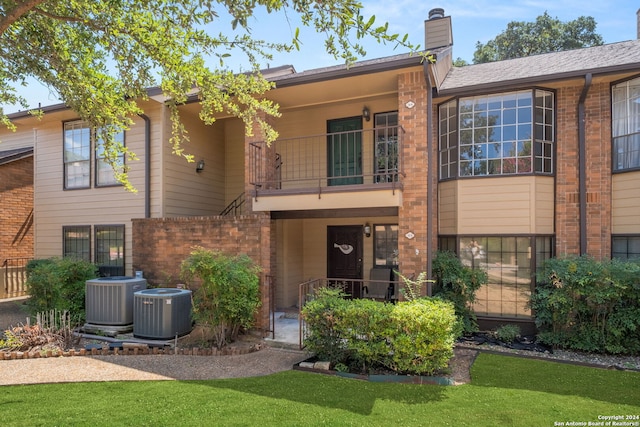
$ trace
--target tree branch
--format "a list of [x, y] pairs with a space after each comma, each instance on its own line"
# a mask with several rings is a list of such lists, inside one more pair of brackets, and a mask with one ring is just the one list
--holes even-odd
[[15, 7], [3, 16], [0, 19], [0, 36], [13, 24], [24, 15], [31, 10], [37, 6], [45, 2], [47, 0], [26, 0], [22, 2], [17, 2]]

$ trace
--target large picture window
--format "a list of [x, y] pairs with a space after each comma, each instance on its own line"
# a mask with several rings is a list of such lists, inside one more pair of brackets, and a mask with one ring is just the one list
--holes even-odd
[[439, 106], [439, 157], [440, 179], [464, 177], [539, 173], [544, 175], [553, 173], [553, 147], [555, 138], [554, 123], [554, 93], [542, 90], [528, 90], [515, 92], [463, 98], [453, 100]]
[[612, 88], [612, 119], [613, 149], [613, 168], [615, 171], [635, 169], [640, 169], [640, 77], [633, 80], [614, 85]]
[[[104, 150], [102, 141], [96, 138], [96, 133], [92, 131], [88, 123], [83, 121], [73, 121], [64, 124], [64, 189], [82, 189], [91, 187], [91, 161], [95, 158], [95, 186], [117, 185], [118, 183], [111, 167], [105, 160]], [[124, 146], [124, 133], [118, 133], [115, 137], [115, 143]], [[120, 165], [124, 165], [124, 156], [119, 156], [116, 162]], [[92, 157], [92, 149], [95, 153]]]
[[473, 308], [477, 316], [504, 318], [531, 318], [531, 312], [528, 304], [535, 282], [535, 273], [545, 260], [552, 256], [553, 240], [552, 236], [440, 236], [439, 241], [440, 250], [455, 250], [463, 264], [472, 268], [486, 270], [489, 279], [487, 284], [481, 287], [476, 294], [476, 301]]

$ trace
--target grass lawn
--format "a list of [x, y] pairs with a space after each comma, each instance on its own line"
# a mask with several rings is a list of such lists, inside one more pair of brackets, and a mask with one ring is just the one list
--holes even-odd
[[0, 387], [0, 424], [4, 426], [77, 426], [130, 426], [147, 425], [160, 426], [219, 425], [248, 426], [346, 426], [552, 426], [572, 422], [599, 422], [598, 416], [626, 415], [640, 415], [640, 373], [590, 368], [550, 362], [480, 353], [472, 369], [472, 383], [460, 386], [440, 386], [372, 383], [297, 371], [289, 371], [265, 377], [226, 380], [125, 382], [54, 384]]

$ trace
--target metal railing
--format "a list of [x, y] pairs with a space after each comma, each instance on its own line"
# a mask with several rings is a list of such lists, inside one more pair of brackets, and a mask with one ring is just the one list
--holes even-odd
[[[306, 303], [314, 299], [319, 289], [326, 287], [340, 288], [351, 298], [365, 298], [394, 303], [398, 300], [401, 281], [379, 280], [353, 279], [329, 278], [309, 280], [299, 285], [299, 306], [301, 310]], [[304, 341], [308, 334], [308, 330], [305, 322], [301, 315], [299, 318], [299, 346], [301, 350], [305, 347]]]
[[27, 295], [26, 288], [26, 269], [27, 263], [33, 258], [22, 257], [24, 258], [9, 258], [4, 260], [1, 266], [2, 268], [0, 276], [0, 298], [11, 298], [25, 296]]
[[232, 201], [220, 214], [220, 216], [237, 216], [242, 215], [243, 211], [243, 207], [245, 202], [245, 193], [243, 192]]
[[394, 188], [399, 186], [404, 175], [402, 153], [404, 130], [399, 126], [324, 134], [276, 140], [269, 145], [263, 142], [251, 143], [249, 156], [250, 181], [256, 192], [271, 194], [286, 191], [301, 191], [310, 189], [314, 191], [331, 187], [340, 190], [340, 186], [353, 185], [387, 185]]

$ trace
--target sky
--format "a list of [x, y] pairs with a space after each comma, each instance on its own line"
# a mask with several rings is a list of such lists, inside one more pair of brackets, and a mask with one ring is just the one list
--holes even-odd
[[[367, 16], [375, 15], [378, 25], [388, 21], [390, 33], [408, 34], [411, 43], [424, 45], [424, 22], [428, 17], [428, 12], [434, 8], [444, 8], [446, 16], [451, 16], [453, 31], [453, 57], [464, 59], [471, 64], [477, 41], [485, 43], [504, 31], [510, 21], [535, 21], [536, 17], [546, 12], [564, 22], [573, 20], [581, 16], [592, 16], [597, 22], [596, 32], [608, 43], [637, 39], [637, 12], [640, 7], [640, 1], [614, 0], [603, 2], [576, 0], [445, 0], [433, 1], [401, 0], [360, 0], [363, 4], [362, 15]], [[310, 29], [301, 28], [300, 37], [302, 43], [301, 50], [290, 53], [276, 54], [270, 62], [263, 61], [263, 68], [285, 65], [293, 65], [297, 72], [341, 64], [340, 60], [324, 52], [323, 37]], [[253, 36], [270, 41], [290, 41], [297, 25], [291, 14], [288, 21], [281, 15], [273, 16], [260, 11], [250, 19], [249, 24], [253, 27]], [[22, 93], [32, 107], [57, 104], [61, 101], [48, 89], [32, 81], [27, 88], [22, 89]], [[393, 45], [380, 45], [374, 42], [363, 43], [368, 54], [363, 59], [380, 58], [406, 52], [401, 48], [394, 50]], [[227, 63], [233, 71], [245, 71], [250, 68], [247, 61], [240, 57], [234, 58]], [[4, 105], [5, 113], [17, 112], [18, 107]]]

